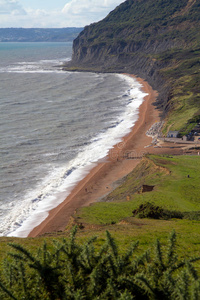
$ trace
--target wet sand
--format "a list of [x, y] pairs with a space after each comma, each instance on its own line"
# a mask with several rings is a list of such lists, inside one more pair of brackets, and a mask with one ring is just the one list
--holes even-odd
[[[99, 162], [84, 179], [80, 181], [67, 198], [60, 205], [49, 212], [49, 216], [38, 226], [33, 229], [29, 235], [29, 237], [35, 237], [45, 233], [65, 230], [70, 218], [78, 208], [88, 205], [97, 201], [102, 197], [109, 193], [114, 187], [114, 183], [132, 171], [140, 161], [143, 154], [148, 152], [151, 153], [165, 153], [166, 149], [162, 148], [146, 147], [151, 144], [152, 138], [146, 135], [147, 130], [156, 122], [160, 121], [159, 112], [153, 104], [156, 100], [157, 92], [153, 90], [149, 84], [141, 78], [136, 79], [142, 84], [144, 92], [148, 93], [139, 109], [139, 117], [131, 131], [127, 136], [125, 136], [121, 143], [117, 144], [114, 148], [110, 150], [109, 154], [104, 161]], [[128, 154], [133, 159], [126, 159]]]

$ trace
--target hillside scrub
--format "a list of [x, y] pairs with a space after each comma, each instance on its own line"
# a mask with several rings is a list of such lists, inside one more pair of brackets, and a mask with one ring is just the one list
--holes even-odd
[[181, 1], [171, 0], [128, 0], [122, 3], [111, 12], [102, 21], [92, 24], [84, 29], [74, 41], [73, 46], [73, 55], [72, 60], [65, 69], [101, 72], [108, 72], [131, 73], [136, 75], [148, 81], [153, 88], [158, 91], [159, 95], [156, 103], [166, 121], [162, 134], [166, 134], [169, 127], [173, 130], [179, 130], [182, 135], [189, 133], [191, 129], [191, 119], [200, 114], [200, 95], [199, 78], [200, 44], [200, 16], [199, 12], [200, 6], [200, 0], [185, 0]]
[[77, 227], [73, 227], [69, 241], [65, 239], [61, 242], [55, 240], [50, 249], [44, 241], [43, 247], [39, 248], [37, 254], [30, 251], [18, 244], [9, 244], [13, 250], [4, 262], [4, 269], [1, 273], [0, 290], [0, 295], [1, 299], [27, 299], [31, 300], [38, 299], [45, 299], [49, 300], [62, 299], [135, 299], [198, 299], [200, 296], [200, 278], [198, 273], [193, 264], [199, 261], [200, 257], [192, 257], [188, 259], [177, 256], [176, 250], [177, 246], [176, 237], [176, 233], [173, 231], [170, 236], [167, 245], [163, 246], [158, 239], [156, 241], [154, 247], [144, 252], [138, 256], [137, 251], [139, 244], [137, 241], [132, 243], [124, 253], [121, 255], [115, 241], [108, 231], [106, 233], [106, 242], [99, 248], [95, 248], [96, 237], [91, 238], [83, 244], [78, 243], [76, 239]]
[[[200, 164], [200, 156], [194, 156], [183, 155], [179, 156], [169, 156], [150, 155], [144, 157], [134, 170], [125, 178], [119, 187], [113, 191], [102, 201], [80, 209], [77, 213], [75, 217], [78, 222], [93, 224], [106, 224], [117, 223], [126, 218], [132, 216], [132, 211], [138, 208], [141, 204], [148, 203], [154, 204], [163, 209], [170, 212], [176, 211], [179, 215], [183, 213], [183, 219], [199, 220], [200, 205], [199, 192]], [[155, 186], [151, 192], [142, 192], [142, 185]], [[128, 196], [129, 201], [126, 200]]]

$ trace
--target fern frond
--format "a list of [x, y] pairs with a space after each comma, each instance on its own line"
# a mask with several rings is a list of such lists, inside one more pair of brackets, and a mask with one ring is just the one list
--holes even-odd
[[122, 256], [123, 261], [125, 262], [129, 262], [130, 257], [133, 255], [134, 251], [138, 248], [139, 242], [140, 241], [136, 241], [136, 242], [132, 244], [130, 248], [126, 251], [125, 255]]
[[184, 271], [186, 270], [182, 271], [179, 277], [179, 281], [177, 287], [177, 289], [180, 299], [187, 300], [190, 298], [189, 290], [190, 282], [189, 277], [186, 271]]
[[137, 257], [131, 262], [132, 270], [135, 272], [137, 272], [139, 266], [145, 266], [145, 264], [150, 262], [150, 251], [148, 250], [146, 251], [141, 255]]
[[195, 270], [195, 269], [189, 261], [186, 262], [186, 267], [188, 272], [192, 277], [194, 280], [198, 280], [199, 278], [197, 270]]
[[114, 238], [112, 238], [111, 233], [110, 235], [109, 231], [106, 231], [107, 242], [110, 247], [111, 250], [115, 258], [117, 258], [118, 254], [118, 251], [117, 246], [115, 242]]
[[126, 290], [122, 293], [120, 293], [120, 295], [118, 299], [121, 300], [133, 300], [135, 297], [134, 298], [128, 290]]
[[18, 299], [12, 294], [14, 293], [12, 293], [5, 287], [1, 281], [0, 282], [0, 287], [11, 299], [16, 300], [20, 300], [18, 297]]
[[192, 287], [191, 295], [191, 299], [194, 300], [199, 300], [200, 298], [200, 280], [196, 281], [195, 281]]
[[110, 299], [117, 300], [118, 298], [118, 294], [117, 290], [119, 289], [117, 289], [115, 284], [111, 278], [110, 277], [107, 281], [107, 286], [105, 292], [105, 296], [106, 296], [108, 297], [104, 299]]
[[174, 229], [170, 235], [168, 245], [169, 245], [167, 251], [167, 264], [168, 266], [173, 264], [177, 259], [177, 256], [175, 255], [176, 251], [176, 233]]
[[82, 290], [80, 289], [79, 289], [73, 292], [73, 300], [86, 300], [87, 299], [84, 294]]
[[151, 284], [149, 280], [142, 274], [139, 274], [135, 276], [135, 280], [137, 284], [138, 282], [139, 286], [143, 287], [146, 293], [147, 294], [151, 296], [151, 297], [155, 295], [153, 286]]
[[156, 243], [154, 248], [155, 254], [155, 263], [156, 263], [158, 268], [161, 270], [165, 269], [164, 263], [163, 260], [163, 255], [160, 242], [157, 238]]
[[74, 226], [72, 229], [71, 233], [70, 234], [70, 240], [69, 245], [71, 252], [72, 252], [75, 246], [76, 234], [77, 234], [78, 226]]
[[91, 270], [92, 266], [92, 257], [93, 259], [92, 255], [93, 256], [88, 245], [85, 245], [85, 246], [81, 254], [80, 266], [86, 271], [87, 270]]
[[[10, 246], [21, 253], [27, 258], [33, 262], [35, 262], [35, 258], [31, 255], [31, 253], [22, 246], [18, 244], [13, 243], [9, 243], [9, 247]], [[23, 259], [23, 257], [19, 256], [18, 257], [19, 259]], [[12, 255], [11, 253], [10, 255]]]
[[113, 259], [113, 256], [109, 255], [108, 256], [107, 258], [108, 262], [108, 272], [112, 278], [113, 275], [115, 277], [117, 274], [117, 267], [116, 263]]

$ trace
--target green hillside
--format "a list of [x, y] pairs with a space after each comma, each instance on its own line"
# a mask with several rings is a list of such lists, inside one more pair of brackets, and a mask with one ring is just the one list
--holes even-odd
[[[35, 238], [22, 239], [10, 237], [0, 237], [0, 299], [31, 300], [41, 299], [54, 300], [63, 299], [81, 300], [86, 299], [119, 300], [146, 299], [187, 300], [200, 299], [200, 195], [200, 157], [196, 155], [171, 156], [167, 155], [146, 155], [133, 171], [120, 181], [120, 185], [101, 201], [77, 210], [64, 231], [54, 232]], [[146, 79], [159, 94], [156, 104], [165, 122], [163, 130], [164, 135], [169, 129], [179, 130], [183, 134], [189, 132], [200, 119], [200, 0], [127, 0], [110, 13], [104, 20], [86, 27], [74, 41], [72, 61], [66, 66], [67, 70], [132, 73]]]
[[[146, 300], [164, 299], [169, 300], [182, 299], [191, 300], [200, 298], [200, 258], [199, 254], [200, 238], [200, 202], [199, 195], [200, 157], [194, 156], [162, 156], [148, 155], [140, 163], [104, 201], [79, 210], [75, 215], [75, 222], [78, 226], [71, 229], [69, 225], [66, 231], [48, 234], [37, 238], [18, 239], [9, 237], [0, 239], [0, 299], [30, 300], [43, 299], [51, 300], [60, 299], [87, 299]], [[135, 215], [135, 211], [143, 204], [151, 202], [155, 206], [149, 206]], [[144, 185], [154, 187], [151, 191], [144, 191]]]
[[[149, 155], [149, 157], [145, 157], [131, 173], [125, 178], [123, 183], [106, 197], [103, 202], [99, 202], [93, 205], [81, 209], [81, 213], [75, 217], [80, 221], [78, 222], [97, 224], [114, 224], [120, 222], [123, 218], [133, 216], [132, 211], [137, 208], [140, 204], [150, 202], [167, 210], [181, 212], [176, 218], [185, 219], [191, 219], [200, 220], [200, 204], [199, 189], [200, 167], [200, 157], [196, 156], [159, 156]], [[144, 186], [152, 187], [152, 189], [145, 191]]]
[[200, 120], [200, 71], [200, 0], [185, 0], [181, 1], [173, 0], [128, 0], [120, 5], [103, 20], [86, 27], [74, 41], [73, 50], [73, 58], [71, 64], [67, 66], [67, 69], [76, 70], [84, 70], [108, 72], [123, 72], [132, 73], [146, 79], [159, 93], [157, 104], [166, 120], [164, 134], [170, 128], [173, 130], [179, 130], [184, 134], [188, 132], [191, 128], [191, 122], [194, 124]]

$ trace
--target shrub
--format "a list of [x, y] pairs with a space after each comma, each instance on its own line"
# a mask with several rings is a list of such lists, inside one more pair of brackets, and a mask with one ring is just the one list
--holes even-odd
[[192, 258], [188, 260], [178, 258], [176, 252], [176, 236], [175, 231], [171, 234], [166, 248], [163, 249], [158, 239], [152, 251], [147, 251], [139, 256], [133, 255], [138, 246], [138, 242], [134, 242], [124, 254], [119, 254], [118, 248], [114, 240], [108, 231], [106, 233], [106, 240], [103, 246], [99, 250], [95, 249], [94, 245], [96, 238], [92, 238], [83, 245], [79, 245], [76, 241], [77, 226], [72, 231], [69, 241], [64, 238], [63, 242], [55, 241], [51, 251], [45, 242], [43, 248], [39, 249], [37, 255], [32, 254], [26, 249], [18, 244], [13, 244], [9, 245], [16, 251], [10, 254], [4, 263], [4, 270], [1, 275], [0, 282], [0, 299], [10, 299], [19, 300], [23, 299], [32, 300], [40, 299], [53, 300], [75, 299], [80, 300], [85, 299], [89, 300], [100, 299], [122, 299], [126, 300], [137, 299], [199, 299], [200, 295], [200, 291], [199, 276], [192, 263], [200, 259], [200, 258]]
[[144, 218], [161, 219], [166, 219], [175, 218], [182, 219], [184, 216], [184, 214], [178, 211], [172, 211], [168, 210], [149, 202], [145, 202], [147, 203], [142, 204], [136, 209], [132, 212], [133, 214], [133, 216], [137, 216], [139, 218]]

